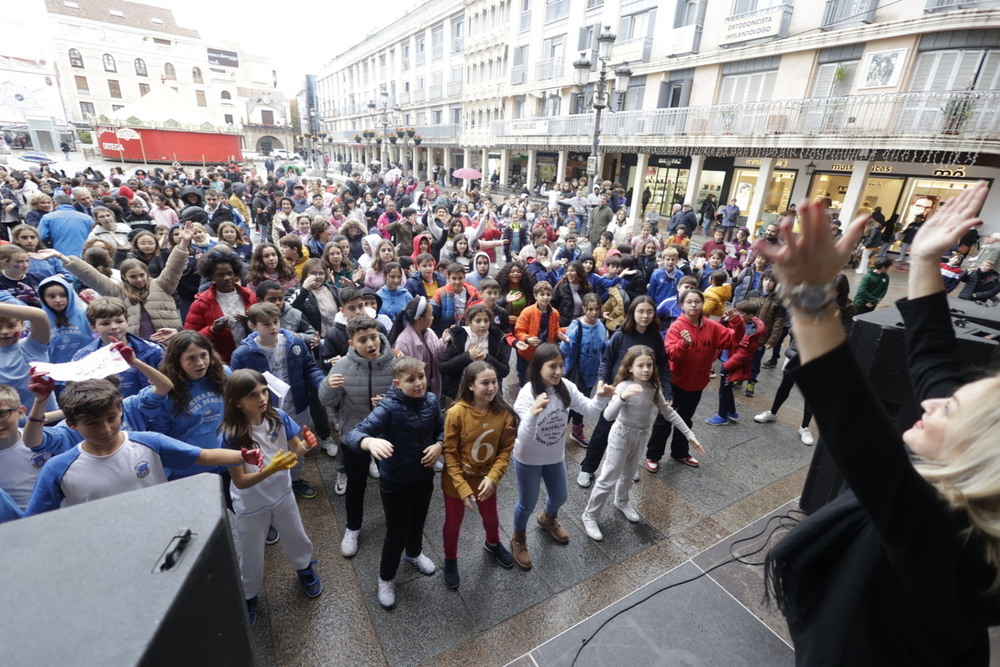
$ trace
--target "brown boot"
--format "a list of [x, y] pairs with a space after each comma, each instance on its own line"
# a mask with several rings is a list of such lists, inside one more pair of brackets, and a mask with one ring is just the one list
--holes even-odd
[[568, 533], [565, 528], [561, 526], [556, 517], [550, 515], [543, 509], [537, 519], [538, 523], [547, 530], [554, 540], [562, 544], [568, 544], [570, 538]]
[[513, 535], [511, 540], [510, 547], [515, 561], [520, 568], [524, 570], [530, 570], [532, 567], [532, 560], [527, 548], [525, 531], [513, 531]]

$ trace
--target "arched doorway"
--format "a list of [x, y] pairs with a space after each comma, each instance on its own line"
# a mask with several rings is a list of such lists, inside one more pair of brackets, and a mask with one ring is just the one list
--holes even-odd
[[257, 152], [262, 155], [270, 155], [275, 150], [284, 148], [280, 140], [272, 136], [263, 136], [257, 142]]

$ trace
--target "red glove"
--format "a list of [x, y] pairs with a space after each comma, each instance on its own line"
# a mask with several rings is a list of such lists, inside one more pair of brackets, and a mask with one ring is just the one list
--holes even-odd
[[250, 465], [256, 466], [258, 470], [262, 470], [264, 465], [264, 453], [259, 449], [249, 449], [243, 448], [241, 451], [241, 455], [244, 462]]
[[128, 343], [121, 341], [117, 341], [114, 337], [110, 337], [112, 344], [112, 348], [120, 354], [126, 363], [127, 363], [131, 366], [135, 360], [135, 353], [133, 349], [126, 344]]
[[316, 447], [318, 443], [316, 436], [314, 435], [308, 427], [304, 425], [301, 429], [300, 435], [305, 442], [308, 450]]
[[45, 400], [50, 396], [55, 386], [55, 381], [49, 377], [46, 373], [42, 373], [31, 367], [28, 387], [30, 392], [39, 398]]

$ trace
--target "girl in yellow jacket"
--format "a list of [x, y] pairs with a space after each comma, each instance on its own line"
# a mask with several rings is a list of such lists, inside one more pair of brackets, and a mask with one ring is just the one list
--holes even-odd
[[458, 541], [465, 510], [478, 509], [486, 535], [484, 549], [494, 555], [500, 565], [509, 569], [514, 563], [513, 557], [500, 540], [496, 489], [509, 464], [517, 432], [518, 420], [516, 413], [504, 400], [495, 368], [487, 362], [480, 360], [467, 365], [460, 382], [459, 399], [446, 413], [444, 435], [445, 472], [442, 477], [445, 505], [445, 522], [443, 531], [445, 559], [444, 580], [449, 589], [458, 589], [460, 582], [457, 561]]

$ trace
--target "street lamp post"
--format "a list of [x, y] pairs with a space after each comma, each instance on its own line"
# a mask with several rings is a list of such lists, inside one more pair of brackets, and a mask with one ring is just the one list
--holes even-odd
[[[587, 172], [593, 181], [600, 172], [598, 148], [600, 136], [602, 112], [609, 104], [608, 64], [611, 59], [611, 49], [617, 37], [606, 24], [597, 39], [598, 43], [599, 78], [595, 85], [591, 105], [595, 110], [595, 119], [591, 151], [587, 167]], [[573, 64], [576, 74], [576, 84], [581, 89], [580, 98], [581, 107], [584, 103], [582, 90], [589, 80], [593, 65], [585, 50]], [[625, 62], [614, 70], [615, 78], [615, 90], [621, 101], [624, 97], [632, 71]]]

